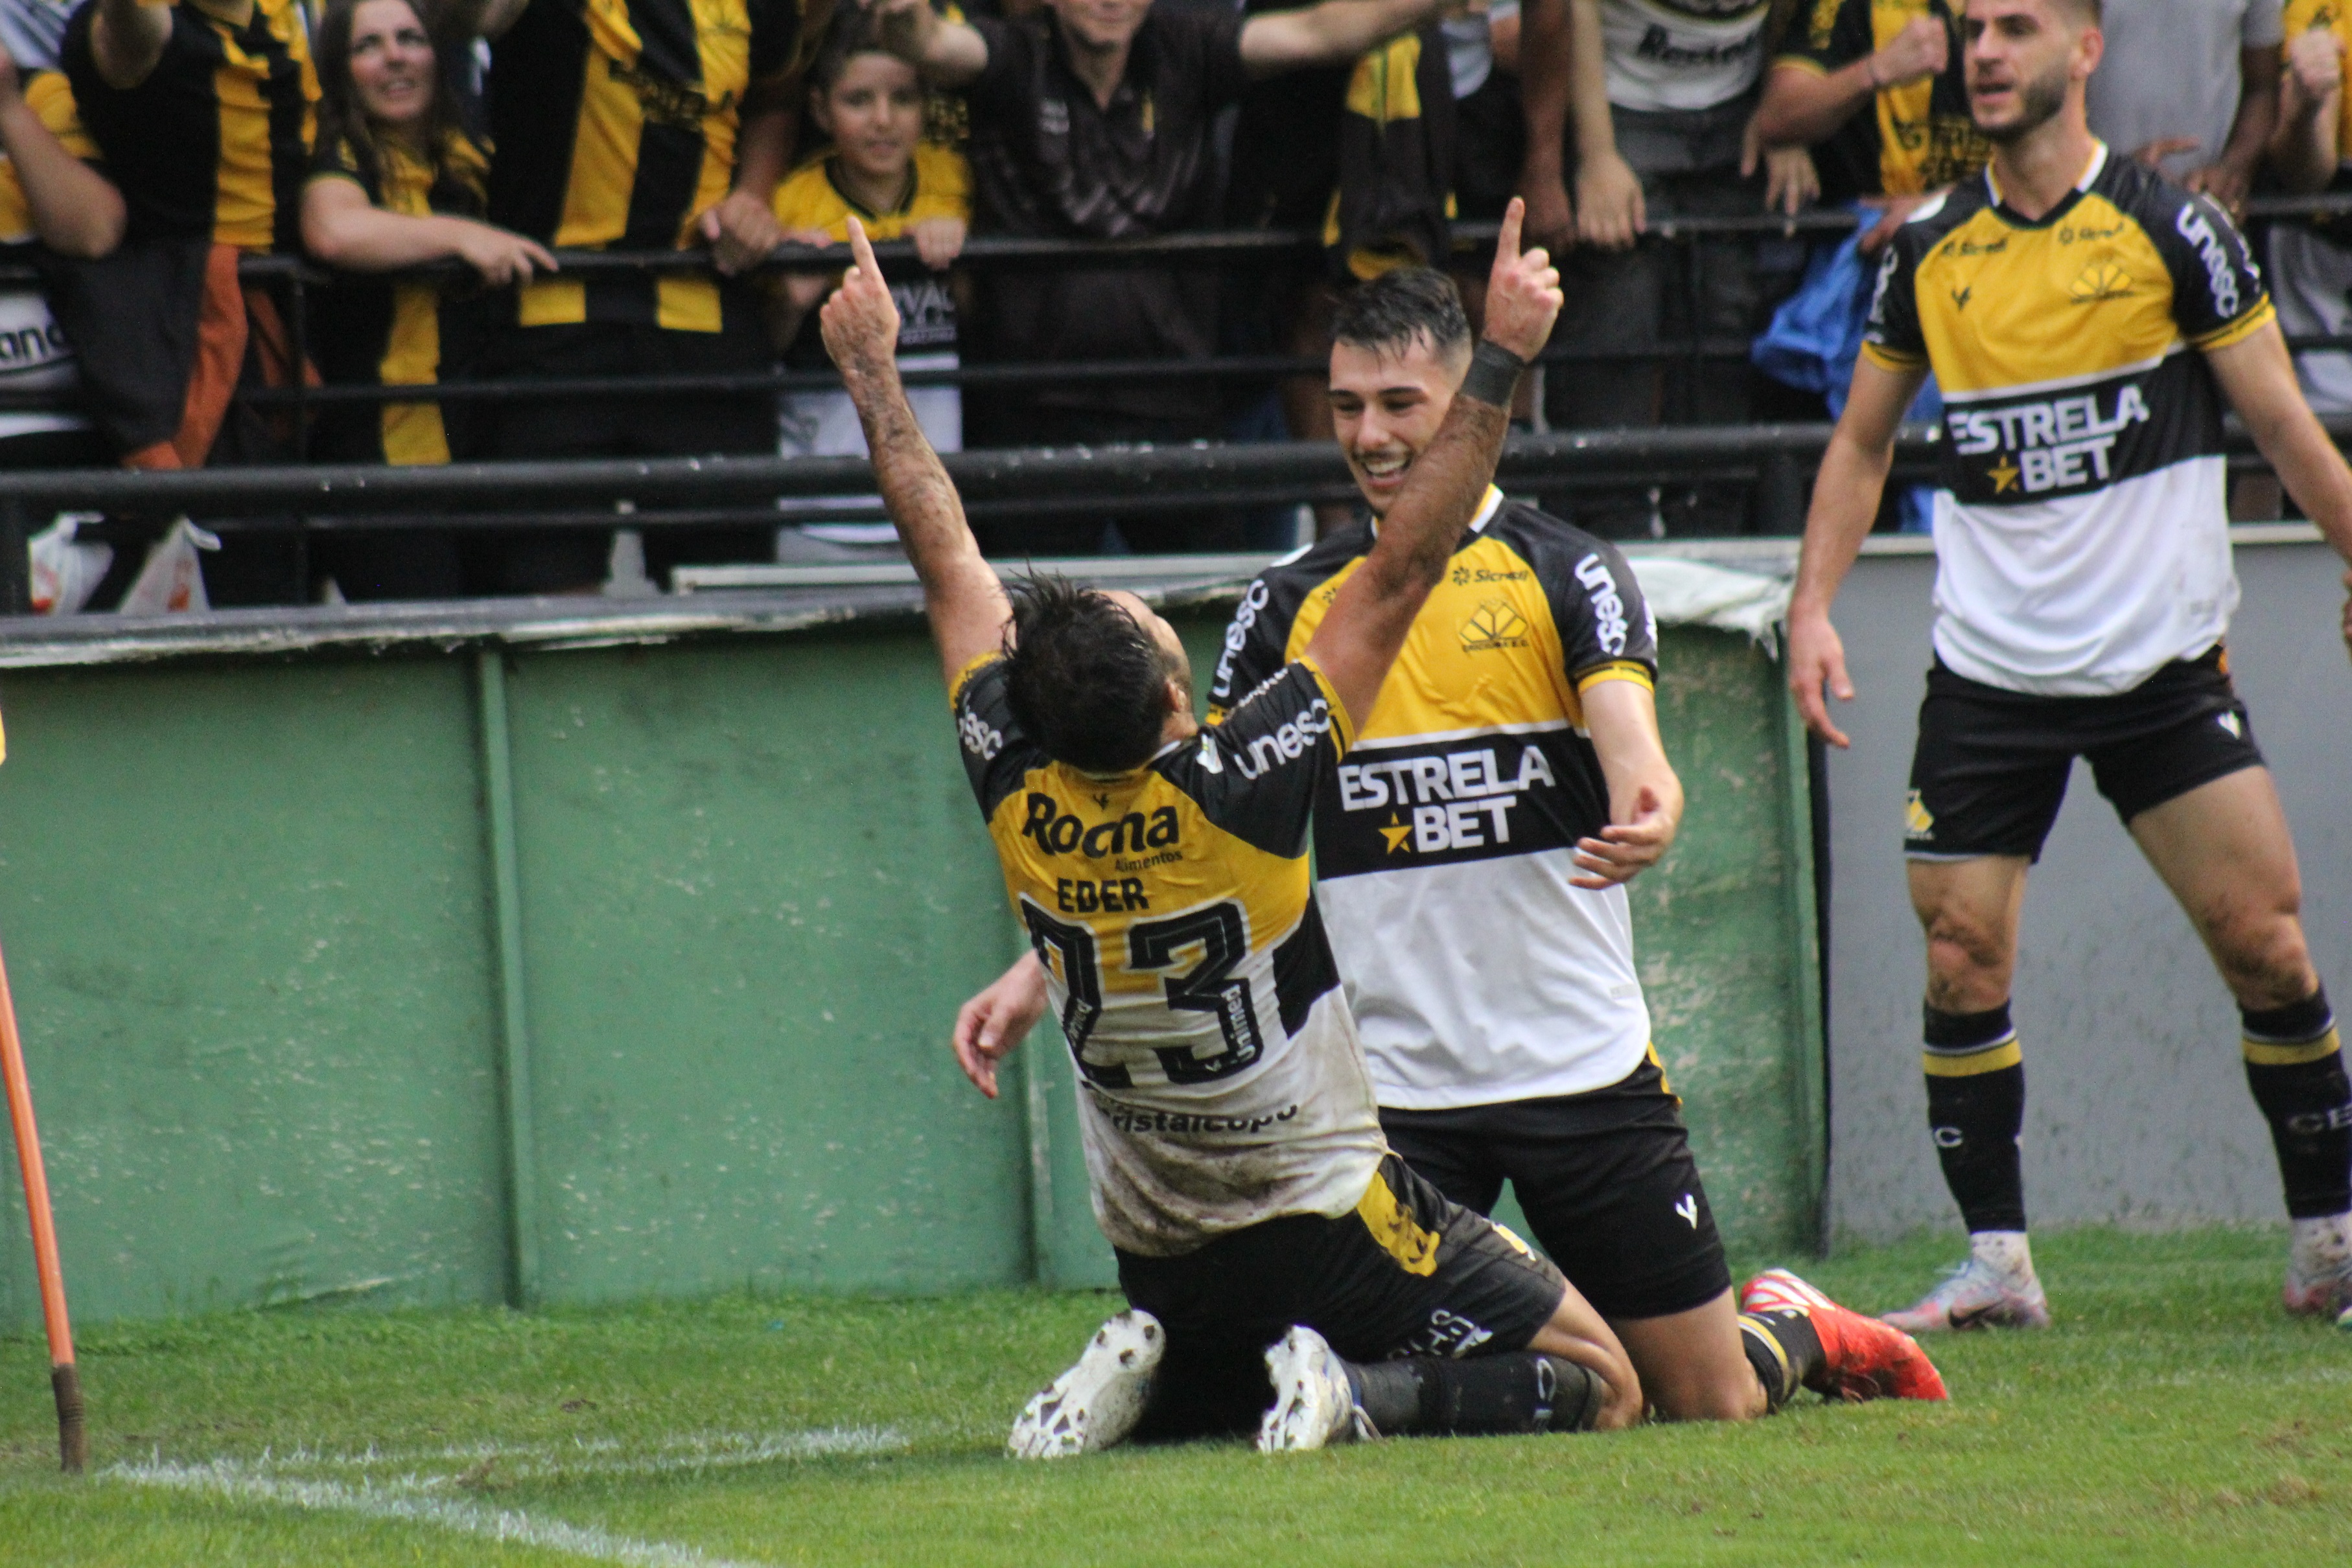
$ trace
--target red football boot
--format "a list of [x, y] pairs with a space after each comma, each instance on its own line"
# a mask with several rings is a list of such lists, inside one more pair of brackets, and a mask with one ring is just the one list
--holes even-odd
[[1943, 1381], [1927, 1356], [1911, 1336], [1881, 1321], [1843, 1307], [1789, 1270], [1775, 1268], [1754, 1278], [1740, 1291], [1741, 1311], [1759, 1313], [1799, 1312], [1812, 1324], [1823, 1349], [1822, 1362], [1804, 1377], [1804, 1385], [1827, 1396], [1851, 1402], [1884, 1397], [1939, 1401], [1948, 1398]]

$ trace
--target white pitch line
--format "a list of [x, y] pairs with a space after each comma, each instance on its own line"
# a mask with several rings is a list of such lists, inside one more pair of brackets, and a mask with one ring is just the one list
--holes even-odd
[[312, 1470], [372, 1470], [457, 1463], [471, 1466], [496, 1461], [520, 1467], [509, 1473], [537, 1477], [624, 1474], [646, 1475], [761, 1464], [781, 1460], [898, 1452], [911, 1447], [908, 1437], [897, 1428], [860, 1427], [759, 1434], [696, 1434], [662, 1439], [644, 1457], [629, 1457], [625, 1444], [611, 1438], [576, 1439], [570, 1442], [508, 1445], [488, 1442], [407, 1451], [324, 1452], [302, 1448], [266, 1451], [245, 1468], [259, 1473]]
[[217, 1461], [199, 1467], [160, 1463], [116, 1465], [106, 1473], [133, 1484], [217, 1495], [233, 1500], [267, 1502], [305, 1510], [428, 1525], [473, 1537], [534, 1547], [631, 1568], [763, 1568], [760, 1565], [711, 1557], [688, 1546], [618, 1536], [603, 1529], [531, 1517], [518, 1511], [495, 1510], [470, 1503], [329, 1481], [287, 1479], [255, 1474], [232, 1461]]

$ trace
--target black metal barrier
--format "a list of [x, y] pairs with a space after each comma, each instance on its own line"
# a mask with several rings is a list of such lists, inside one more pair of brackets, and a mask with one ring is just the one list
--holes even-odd
[[[750, 457], [467, 464], [441, 466], [313, 465], [144, 472], [81, 469], [0, 472], [0, 615], [29, 610], [26, 542], [37, 521], [61, 509], [157, 518], [186, 514], [220, 531], [431, 530], [597, 527], [654, 529], [880, 515], [877, 503], [845, 511], [837, 498], [874, 496], [871, 467], [864, 459]], [[972, 517], [1078, 512], [1095, 515], [1351, 498], [1356, 491], [1334, 444], [1308, 442], [964, 452], [942, 457]], [[1826, 423], [1639, 429], [1513, 435], [1501, 458], [1498, 481], [1525, 493], [1705, 481], [1756, 486], [1765, 534], [1801, 532], [1808, 481], [1834, 428]], [[1938, 425], [1906, 425], [1896, 446], [1895, 479], [1909, 483], [1931, 477], [1943, 433]], [[2255, 448], [2234, 417], [2224, 426], [2232, 459], [2248, 459]], [[2352, 414], [2324, 421], [2339, 443], [2352, 436]]]

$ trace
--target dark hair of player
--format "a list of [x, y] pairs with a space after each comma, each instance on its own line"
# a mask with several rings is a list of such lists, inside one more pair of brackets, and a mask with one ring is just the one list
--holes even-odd
[[1138, 768], [1160, 747], [1163, 724], [1171, 708], [1166, 687], [1171, 677], [1189, 690], [1190, 670], [1170, 657], [1122, 606], [1103, 594], [1052, 574], [1035, 574], [1008, 585], [1014, 611], [1006, 639], [1006, 697], [1014, 716], [1051, 758], [1083, 771], [1106, 775]]
[[869, 4], [835, 6], [833, 16], [807, 73], [808, 90], [821, 96], [830, 91], [852, 58], [864, 53], [892, 54], [881, 40], [877, 13]]
[[1469, 352], [1473, 335], [1454, 281], [1445, 272], [1411, 266], [1391, 270], [1343, 296], [1335, 309], [1332, 330], [1333, 341], [1388, 357], [1409, 353], [1417, 341], [1423, 341], [1442, 358]]

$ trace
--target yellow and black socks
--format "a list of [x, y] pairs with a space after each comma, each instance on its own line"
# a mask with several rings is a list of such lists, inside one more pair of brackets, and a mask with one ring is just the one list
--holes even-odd
[[2023, 1232], [2026, 1228], [2020, 1152], [2025, 1090], [2021, 1051], [2006, 1002], [1994, 1009], [1974, 1013], [1950, 1013], [1930, 1006], [1925, 1009], [1923, 1064], [1931, 1131], [1945, 1179], [1970, 1232]]
[[2336, 1028], [2324, 988], [2304, 1001], [2272, 1009], [2242, 1011], [2246, 1074], [2253, 1097], [2270, 1124], [2290, 1218], [2299, 1220], [2340, 1215], [2352, 1208], [2352, 1084], [2348, 1084]]
[[1590, 1430], [1601, 1414], [1604, 1386], [1601, 1379], [1575, 1363], [1535, 1351], [1461, 1360], [1423, 1355], [1348, 1366], [1360, 1406], [1377, 1431], [1385, 1436], [1428, 1435], [1524, 1434]]
[[1807, 1314], [1796, 1310], [1780, 1309], [1739, 1314], [1743, 1349], [1765, 1392], [1769, 1411], [1779, 1411], [1822, 1364], [1825, 1354], [1818, 1333]]

